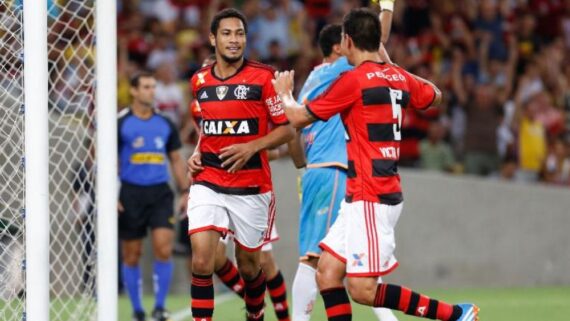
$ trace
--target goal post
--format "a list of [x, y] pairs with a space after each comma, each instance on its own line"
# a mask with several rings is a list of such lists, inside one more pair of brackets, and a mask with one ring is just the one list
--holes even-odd
[[47, 43], [47, 1], [25, 0], [23, 4], [24, 54], [24, 81], [25, 155], [24, 159], [25, 167], [25, 244], [26, 260], [24, 265], [26, 285], [26, 304], [25, 319], [34, 320], [49, 320], [49, 236], [50, 232], [48, 178], [49, 157], [48, 148], [48, 66]]
[[98, 278], [97, 282], [98, 294], [98, 321], [116, 321], [118, 308], [117, 298], [118, 288], [118, 259], [117, 255], [118, 233], [117, 204], [118, 190], [117, 175], [118, 169], [117, 138], [117, 41], [116, 18], [116, 0], [97, 0], [96, 16], [97, 52], [96, 58], [97, 74], [96, 98], [97, 106], [97, 141], [98, 161], [97, 182], [98, 232]]
[[117, 320], [118, 272], [117, 198], [118, 194], [117, 165], [117, 117], [116, 0], [1, 0], [0, 6], [0, 320], [11, 321], [33, 320], [74, 321]]

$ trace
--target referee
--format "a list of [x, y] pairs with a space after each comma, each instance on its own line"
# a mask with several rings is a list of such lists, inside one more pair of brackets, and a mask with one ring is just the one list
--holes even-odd
[[156, 81], [151, 73], [140, 73], [131, 79], [130, 93], [133, 98], [132, 106], [122, 111], [119, 118], [118, 128], [121, 189], [119, 199], [119, 236], [121, 240], [123, 259], [123, 276], [126, 289], [133, 307], [133, 320], [140, 321], [145, 320], [145, 314], [141, 301], [142, 272], [138, 264], [142, 253], [142, 241], [150, 227], [152, 238], [152, 243], [155, 260], [153, 267], [155, 294], [155, 303], [152, 318], [157, 321], [168, 321], [169, 317], [165, 307], [165, 302], [173, 272], [173, 263], [171, 259], [174, 234], [174, 195], [168, 184], [170, 178], [168, 166], [169, 162], [181, 196], [178, 209], [184, 210], [187, 202], [189, 185], [184, 161], [180, 153], [181, 144], [178, 132], [172, 122], [154, 109]]

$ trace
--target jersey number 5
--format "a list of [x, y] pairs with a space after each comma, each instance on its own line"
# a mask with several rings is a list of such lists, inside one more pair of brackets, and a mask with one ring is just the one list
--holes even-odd
[[401, 141], [401, 134], [402, 112], [402, 108], [401, 104], [402, 100], [402, 90], [390, 89], [390, 95], [392, 108], [393, 118], [397, 120], [397, 123], [393, 125], [393, 132], [395, 141]]

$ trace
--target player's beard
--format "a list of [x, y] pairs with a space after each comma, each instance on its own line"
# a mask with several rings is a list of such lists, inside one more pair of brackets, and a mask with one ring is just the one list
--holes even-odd
[[223, 54], [220, 54], [221, 58], [227, 63], [229, 64], [233, 64], [239, 62], [243, 57], [243, 52], [241, 55], [234, 57], [229, 57]]

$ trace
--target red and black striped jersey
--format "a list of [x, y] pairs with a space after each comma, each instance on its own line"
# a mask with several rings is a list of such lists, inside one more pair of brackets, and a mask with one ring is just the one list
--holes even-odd
[[346, 202], [363, 200], [393, 205], [403, 202], [403, 198], [397, 166], [401, 140], [402, 108], [408, 107], [421, 109], [429, 107], [435, 99], [435, 91], [431, 86], [419, 81], [400, 67], [388, 64], [367, 61], [354, 69], [343, 74], [320, 96], [305, 107], [315, 117], [325, 121], [339, 112], [348, 135], [347, 148], [348, 162]]
[[242, 169], [236, 173], [231, 174], [221, 167], [222, 161], [218, 156], [222, 148], [230, 145], [248, 142], [267, 135], [274, 126], [287, 124], [288, 120], [285, 115], [280, 98], [276, 93], [271, 82], [274, 76], [274, 71], [271, 67], [255, 62], [245, 60], [242, 66], [233, 76], [223, 79], [214, 74], [214, 65], [203, 67], [191, 79], [192, 94], [200, 105], [202, 120], [202, 128], [199, 148], [202, 155], [202, 164], [205, 169], [194, 177], [194, 183], [205, 185], [221, 193], [238, 194], [242, 195], [264, 193], [272, 190], [271, 174], [266, 151], [262, 151], [252, 156]]

